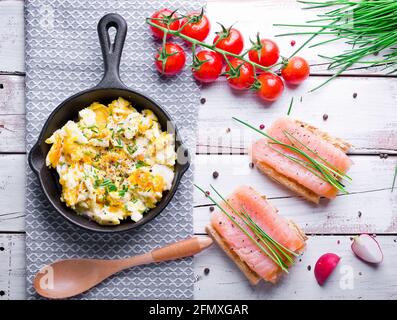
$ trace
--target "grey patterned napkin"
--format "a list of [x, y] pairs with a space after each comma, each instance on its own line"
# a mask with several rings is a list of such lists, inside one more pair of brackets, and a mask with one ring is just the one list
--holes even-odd
[[[81, 0], [27, 0], [25, 10], [26, 42], [26, 75], [27, 151], [35, 143], [44, 122], [49, 114], [58, 104], [71, 95], [97, 84], [103, 75], [102, 57], [96, 30], [97, 22], [105, 13], [116, 12], [125, 17], [129, 28], [120, 67], [122, 80], [130, 87], [144, 92], [163, 104], [175, 120], [188, 148], [194, 151], [199, 90], [188, 71], [174, 78], [161, 79], [155, 71], [152, 58], [159, 43], [153, 41], [144, 19], [157, 9], [165, 7], [189, 10], [200, 8], [203, 4], [203, 0], [183, 1], [139, 0], [123, 1]], [[144, 252], [189, 236], [193, 233], [192, 216], [192, 188], [193, 170], [192, 165], [186, 173], [174, 198], [165, 211], [146, 225], [135, 231], [119, 234], [101, 234], [86, 232], [70, 224], [55, 212], [43, 194], [36, 176], [27, 168], [26, 218], [27, 292], [30, 299], [38, 298], [32, 286], [33, 275], [44, 265], [58, 259], [77, 257], [108, 258], [121, 258]], [[193, 278], [192, 258], [179, 261], [134, 268], [109, 279], [102, 284], [79, 297], [83, 299], [188, 299], [193, 297]]]

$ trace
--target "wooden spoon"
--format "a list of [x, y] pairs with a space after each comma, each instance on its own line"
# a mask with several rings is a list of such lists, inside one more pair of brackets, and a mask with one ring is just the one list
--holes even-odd
[[144, 254], [124, 259], [110, 260], [88, 259], [70, 259], [57, 261], [45, 267], [36, 275], [33, 285], [38, 294], [46, 298], [59, 299], [71, 297], [82, 293], [95, 286], [110, 276], [125, 269], [140, 265], [179, 259], [197, 254], [211, 245], [213, 241], [208, 237], [205, 236], [201, 237], [194, 237], [174, 243], [164, 247], [156, 249]]

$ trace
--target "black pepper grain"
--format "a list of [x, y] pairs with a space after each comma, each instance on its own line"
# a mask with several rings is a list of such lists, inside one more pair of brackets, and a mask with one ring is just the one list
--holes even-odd
[[358, 217], [360, 218], [362, 216], [362, 212], [360, 211], [358, 211]]
[[204, 270], [204, 274], [207, 275], [210, 273], [210, 269], [209, 268], [205, 268]]
[[229, 128], [227, 128], [226, 131], [228, 133], [232, 130]]
[[311, 270], [311, 266], [309, 264], [307, 267], [308, 272], [309, 271]]
[[205, 104], [206, 102], [206, 98], [201, 98], [200, 101], [201, 104]]
[[254, 168], [254, 164], [255, 163], [251, 162], [250, 161], [249, 166], [251, 169]]
[[214, 179], [218, 178], [219, 174], [217, 171], [214, 171], [212, 175]]
[[212, 212], [216, 209], [212, 206], [209, 207], [210, 212]]
[[356, 99], [357, 97], [357, 93], [353, 93], [353, 98]]
[[325, 122], [328, 118], [328, 115], [327, 114], [323, 114], [323, 119]]

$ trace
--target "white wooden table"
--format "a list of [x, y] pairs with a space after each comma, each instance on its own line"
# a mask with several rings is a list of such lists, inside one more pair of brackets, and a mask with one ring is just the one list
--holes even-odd
[[[263, 105], [251, 94], [233, 94], [223, 80], [202, 88], [202, 96], [207, 100], [200, 108], [195, 181], [201, 186], [212, 182], [226, 194], [239, 184], [249, 184], [268, 196], [281, 213], [296, 221], [309, 236], [307, 251], [288, 275], [276, 287], [265, 283], [253, 288], [216, 246], [195, 257], [195, 297], [213, 299], [272, 299], [276, 298], [297, 299], [397, 299], [397, 192], [391, 193], [393, 173], [397, 160], [397, 78], [388, 76], [374, 76], [373, 71], [354, 70], [330, 83], [327, 87], [312, 94], [307, 94], [308, 90], [321, 82], [328, 73], [320, 66], [314, 68], [310, 80], [297, 90], [287, 90], [279, 101], [270, 106]], [[291, 96], [296, 98], [292, 115], [301, 118], [351, 142], [354, 146], [350, 154], [355, 164], [350, 172], [354, 182], [349, 186], [350, 194], [338, 196], [336, 200], [316, 206], [307, 203], [270, 181], [255, 170], [249, 169], [247, 150], [251, 137], [242, 140], [237, 126], [231, 121], [231, 116], [241, 117], [255, 124], [268, 123], [286, 113]], [[25, 159], [24, 88], [24, 55], [23, 0], [0, 0], [0, 299], [23, 299], [25, 295], [24, 218]], [[302, 22], [315, 13], [302, 11], [294, 0], [251, 0], [247, 1], [223, 0], [208, 0], [208, 14], [212, 21], [221, 21], [227, 25], [238, 21], [237, 27], [246, 35], [253, 35], [259, 30], [263, 35], [271, 36], [282, 31], [271, 26], [276, 22]], [[384, 253], [384, 262], [378, 267], [369, 266], [356, 258], [350, 250], [351, 236], [361, 232], [376, 233]], [[319, 287], [314, 279], [313, 267], [318, 257], [325, 252], [334, 252], [342, 257], [340, 265], [324, 287]], [[209, 217], [209, 204], [205, 198], [195, 193], [194, 228], [196, 234], [202, 234]], [[278, 40], [285, 56], [293, 50], [290, 46], [291, 37]], [[319, 62], [315, 51], [305, 50], [302, 54], [314, 64]], [[219, 179], [213, 180], [212, 173], [216, 169], [220, 174]], [[388, 153], [387, 159], [379, 157], [379, 153]], [[210, 274], [204, 275], [203, 270], [210, 267]], [[325, 112], [329, 117], [326, 122], [322, 117]], [[298, 46], [303, 40], [295, 37]], [[336, 45], [326, 50], [336, 50]]]

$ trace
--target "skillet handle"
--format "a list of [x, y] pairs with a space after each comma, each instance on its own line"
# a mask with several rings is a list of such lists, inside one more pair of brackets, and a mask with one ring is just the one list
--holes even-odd
[[177, 161], [179, 164], [181, 169], [179, 171], [178, 179], [182, 178], [182, 177], [189, 167], [190, 167], [191, 159], [190, 153], [188, 149], [181, 143], [177, 150]]
[[[99, 39], [103, 57], [104, 65], [104, 76], [96, 88], [127, 88], [121, 80], [119, 73], [119, 67], [123, 48], [127, 32], [127, 24], [123, 17], [115, 13], [111, 13], [102, 17], [98, 24], [97, 29]], [[110, 41], [109, 30], [112, 26], [116, 29], [116, 34], [113, 43]]]
[[41, 152], [40, 148], [38, 144], [35, 144], [31, 149], [28, 155], [28, 161], [29, 165], [34, 173], [37, 175], [39, 174], [40, 170], [44, 165], [44, 161], [45, 161]]

